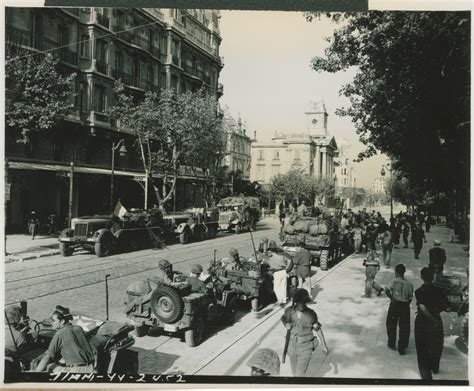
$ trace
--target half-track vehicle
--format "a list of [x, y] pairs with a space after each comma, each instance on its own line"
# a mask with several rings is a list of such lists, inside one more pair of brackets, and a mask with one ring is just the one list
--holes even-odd
[[261, 217], [261, 211], [259, 198], [253, 197], [235, 196], [237, 197], [228, 197], [221, 200], [220, 201], [217, 206], [219, 209], [219, 229], [223, 231], [234, 231], [238, 234], [244, 230], [256, 230], [257, 224]]
[[171, 334], [179, 337], [183, 337], [187, 345], [191, 347], [199, 345], [205, 336], [206, 324], [211, 320], [215, 323], [219, 323], [223, 325], [230, 325], [235, 321], [237, 293], [230, 286], [226, 279], [212, 274], [208, 280], [206, 292], [192, 292], [190, 285], [185, 282], [186, 278], [183, 274], [175, 272], [172, 285], [168, 285], [157, 283], [155, 289], [150, 292], [146, 281], [142, 281], [142, 284], [134, 285], [141, 288], [132, 291], [127, 290], [128, 300], [126, 304], [126, 312], [135, 325], [137, 336], [143, 336], [152, 328], [154, 332]]
[[99, 257], [108, 256], [115, 252], [119, 252], [136, 251], [141, 249], [160, 246], [163, 234], [163, 218], [161, 212], [157, 209], [146, 211], [136, 209], [132, 209], [120, 218], [114, 215], [101, 215], [80, 217], [72, 219], [70, 228], [63, 229], [59, 237], [59, 245], [60, 251], [63, 256], [71, 256], [77, 248], [93, 252]]
[[193, 208], [187, 210], [184, 212], [166, 213], [163, 217], [163, 223], [162, 227], [165, 238], [174, 240], [178, 239], [181, 244], [186, 244], [192, 241], [200, 241], [213, 238], [217, 235], [219, 215], [217, 208]]

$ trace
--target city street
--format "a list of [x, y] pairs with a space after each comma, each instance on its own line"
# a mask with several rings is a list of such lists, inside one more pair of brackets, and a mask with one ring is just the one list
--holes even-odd
[[[176, 244], [160, 250], [148, 250], [102, 258], [85, 253], [66, 258], [56, 256], [5, 265], [6, 304], [26, 299], [30, 316], [35, 319], [47, 318], [56, 304], [66, 305], [76, 312], [105, 320], [105, 275], [109, 274], [110, 320], [127, 321], [123, 309], [126, 287], [132, 281], [141, 279], [157, 270], [158, 259], [167, 258], [176, 269], [188, 273], [193, 263], [201, 263], [205, 268], [212, 258], [213, 250], [217, 249], [217, 257], [227, 256], [229, 247], [236, 247], [242, 255], [247, 256], [252, 252], [250, 234], [220, 234], [215, 240], [182, 245]], [[412, 332], [406, 356], [402, 357], [386, 347], [385, 317], [389, 302], [385, 295], [368, 299], [361, 298], [365, 278], [362, 257], [353, 255], [326, 272], [318, 270], [312, 281], [316, 304], [312, 306], [317, 312], [324, 329], [330, 352], [326, 358], [319, 347], [314, 355], [307, 374], [314, 377], [347, 378], [419, 379], [413, 335], [413, 324], [416, 305], [412, 302]], [[181, 373], [191, 375], [249, 375], [249, 369], [245, 363], [257, 347], [272, 347], [281, 357], [285, 332], [279, 321], [283, 311], [279, 306], [271, 305], [254, 314], [242, 306], [233, 326], [225, 328], [212, 324], [201, 346], [191, 348], [177, 338], [162, 335], [137, 338], [130, 362], [137, 366], [138, 373]], [[393, 277], [393, 266], [400, 262], [406, 263], [407, 269], [406, 277], [414, 283], [415, 289], [420, 286], [419, 269], [427, 263], [427, 252], [435, 238], [440, 238], [448, 254], [447, 273], [460, 276], [465, 284], [468, 259], [460, 244], [447, 244], [447, 229], [440, 225], [427, 235], [428, 243], [423, 248], [420, 260], [414, 260], [412, 249], [394, 249], [391, 270], [382, 268], [376, 279], [384, 287]], [[467, 357], [458, 341], [460, 318], [455, 314], [444, 313], [445, 343], [440, 372], [434, 380], [467, 380]], [[277, 240], [278, 224], [275, 218], [266, 218], [259, 226], [254, 236], [256, 244], [263, 235]], [[281, 376], [291, 376], [289, 362], [282, 365]]]

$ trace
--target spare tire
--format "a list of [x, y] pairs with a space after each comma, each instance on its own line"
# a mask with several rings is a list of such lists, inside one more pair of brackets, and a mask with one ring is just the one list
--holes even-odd
[[157, 318], [166, 323], [174, 323], [182, 317], [184, 308], [184, 303], [177, 290], [169, 286], [158, 286], [153, 293], [151, 298], [150, 305], [153, 312]]

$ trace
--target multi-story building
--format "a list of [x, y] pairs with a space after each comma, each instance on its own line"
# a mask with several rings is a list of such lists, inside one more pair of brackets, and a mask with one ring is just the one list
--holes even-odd
[[245, 127], [243, 127], [241, 119], [239, 118], [237, 125], [230, 130], [228, 134], [228, 153], [224, 159], [224, 163], [230, 171], [236, 172], [237, 171], [241, 171], [243, 180], [250, 180], [251, 154], [251, 145], [253, 140], [248, 136]]
[[311, 103], [305, 113], [306, 119], [306, 132], [290, 133], [276, 132], [271, 142], [256, 142], [252, 144], [251, 171], [251, 180], [264, 184], [269, 184], [275, 175], [288, 173], [291, 169], [297, 169], [311, 176], [334, 179], [334, 160], [338, 153], [338, 148], [334, 137], [330, 136], [327, 127], [327, 119], [328, 115], [323, 101], [319, 100]]
[[[144, 175], [142, 163], [134, 145], [134, 135], [107, 116], [106, 112], [112, 103], [114, 83], [119, 78], [130, 93], [140, 96], [148, 90], [173, 89], [178, 92], [203, 88], [219, 97], [224, 92], [218, 81], [224, 60], [218, 55], [221, 39], [219, 28], [219, 12], [214, 10], [89, 8], [6, 8], [6, 45], [35, 53], [48, 51], [57, 55], [64, 70], [76, 73], [76, 96], [72, 112], [54, 131], [36, 136], [26, 145], [16, 143], [13, 131], [6, 130], [7, 179], [11, 184], [11, 196], [7, 210], [7, 228], [25, 227], [29, 211], [34, 210], [42, 216], [55, 212], [62, 223], [72, 209], [72, 216], [109, 211], [112, 146], [122, 138], [128, 153], [126, 158], [116, 156], [114, 202], [120, 198], [125, 206], [143, 207], [143, 191], [140, 182]], [[178, 209], [202, 202], [193, 185], [196, 181], [183, 174], [176, 188], [175, 205]]]
[[385, 194], [386, 192], [386, 182], [385, 178], [381, 177], [375, 179], [372, 188], [372, 192], [377, 194], [378, 193]]

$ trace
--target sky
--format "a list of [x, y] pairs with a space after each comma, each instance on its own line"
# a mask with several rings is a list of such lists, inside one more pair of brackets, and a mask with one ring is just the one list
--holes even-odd
[[[360, 142], [349, 117], [340, 117], [335, 114], [337, 108], [350, 105], [348, 99], [338, 94], [343, 85], [350, 82], [356, 73], [355, 69], [334, 74], [316, 72], [310, 68], [311, 60], [314, 56], [322, 56], [328, 44], [325, 38], [331, 36], [336, 26], [325, 18], [311, 22], [306, 21], [302, 12], [240, 11], [221, 11], [220, 30], [223, 39], [220, 48], [220, 55], [224, 57], [224, 67], [220, 75], [220, 81], [224, 86], [224, 94], [220, 101], [236, 119], [240, 116], [246, 125], [248, 135], [253, 136], [255, 130], [259, 141], [269, 141], [276, 131], [296, 132], [305, 130], [305, 118], [304, 113], [309, 101], [320, 98], [324, 100], [329, 115], [328, 120], [328, 132], [343, 144], [349, 144], [348, 157], [353, 160], [364, 147]], [[386, 156], [378, 155], [358, 164], [354, 164], [357, 187], [370, 188], [375, 178], [379, 177], [382, 164], [386, 163]]]

